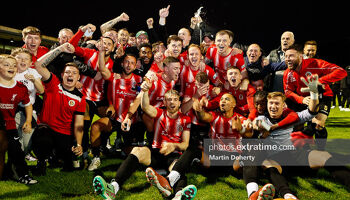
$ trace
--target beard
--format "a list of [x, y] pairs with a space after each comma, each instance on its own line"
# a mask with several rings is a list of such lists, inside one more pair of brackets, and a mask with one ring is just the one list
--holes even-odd
[[124, 68], [123, 66], [123, 72], [125, 75], [129, 75], [133, 72], [131, 71], [128, 73]]

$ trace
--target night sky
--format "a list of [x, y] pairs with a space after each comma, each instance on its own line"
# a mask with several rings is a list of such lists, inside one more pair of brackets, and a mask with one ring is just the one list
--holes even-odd
[[[176, 34], [181, 27], [189, 25], [190, 19], [200, 6], [204, 6], [202, 17], [209, 25], [217, 30], [226, 29], [233, 31], [235, 35], [234, 42], [245, 44], [258, 43], [267, 53], [280, 45], [280, 37], [283, 32], [288, 30], [294, 32], [296, 43], [302, 44], [307, 40], [316, 40], [319, 45], [318, 53], [319, 57], [342, 66], [349, 65], [350, 46], [349, 17], [349, 9], [345, 1], [338, 3], [334, 1], [328, 1], [321, 3], [322, 1], [309, 2], [281, 1], [277, 4], [264, 1], [257, 3], [253, 1], [213, 0], [209, 1], [191, 0], [167, 0], [145, 1], [121, 1], [117, 0], [111, 1], [65, 1], [28, 1], [20, 2], [11, 0], [8, 6], [4, 6], [0, 15], [0, 25], [21, 29], [29, 25], [38, 27], [44, 35], [56, 37], [60, 29], [66, 27], [76, 31], [79, 26], [92, 23], [98, 27], [105, 22], [114, 18], [125, 12], [129, 15], [130, 21], [117, 24], [115, 28], [128, 28], [130, 32], [136, 32], [141, 29], [147, 30], [146, 19], [152, 16], [157, 24], [159, 17], [159, 9], [171, 4], [169, 17], [167, 19], [167, 27], [169, 34]], [[99, 33], [94, 33], [94, 39], [99, 37]]]

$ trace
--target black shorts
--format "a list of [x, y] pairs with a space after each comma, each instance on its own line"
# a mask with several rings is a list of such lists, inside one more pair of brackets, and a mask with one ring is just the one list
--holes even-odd
[[151, 148], [151, 162], [150, 166], [153, 168], [158, 169], [167, 169], [168, 171], [168, 167], [176, 160], [180, 158], [179, 157], [182, 155], [179, 153], [173, 153], [175, 152], [168, 154], [170, 155], [165, 156], [158, 151], [161, 149], [157, 149]]
[[325, 96], [324, 96], [320, 99], [319, 106], [319, 113], [325, 114], [325, 115], [329, 116], [330, 111], [331, 107], [331, 104], [333, 100], [333, 97]]
[[131, 124], [130, 128], [131, 129], [127, 132], [121, 129], [121, 123], [114, 118], [110, 117], [109, 119], [112, 125], [112, 132], [116, 131], [122, 138], [125, 145], [126, 146], [143, 146], [145, 138], [144, 137], [146, 129], [142, 121]]

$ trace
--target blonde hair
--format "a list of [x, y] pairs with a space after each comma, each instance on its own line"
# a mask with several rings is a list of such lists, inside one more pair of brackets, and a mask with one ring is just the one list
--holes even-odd
[[38, 35], [41, 36], [41, 32], [38, 28], [31, 26], [29, 26], [27, 27], [22, 30], [22, 35], [24, 39], [28, 34]]
[[30, 58], [31, 62], [32, 60], [32, 56], [29, 50], [25, 48], [17, 47], [19, 48], [15, 48], [11, 50], [11, 56], [15, 56], [14, 57], [21, 53], [23, 53], [27, 54]]
[[16, 62], [17, 62], [16, 58], [14, 56], [6, 54], [0, 54], [0, 62], [1, 64], [4, 60], [8, 59], [12, 59]]
[[170, 89], [172, 90], [168, 90], [164, 95], [164, 97], [172, 95], [177, 95], [175, 96], [180, 97], [179, 92], [176, 90]]
[[281, 92], [272, 92], [268, 93], [267, 99], [269, 100], [270, 99], [278, 97], [281, 97], [283, 102], [285, 102], [286, 98], [286, 96]]

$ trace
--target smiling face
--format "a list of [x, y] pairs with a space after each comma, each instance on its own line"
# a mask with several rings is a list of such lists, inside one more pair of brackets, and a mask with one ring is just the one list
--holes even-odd
[[114, 42], [116, 44], [118, 40], [118, 33], [114, 30], [110, 30], [106, 32], [103, 34], [103, 37], [107, 37], [111, 38]]
[[74, 33], [71, 31], [67, 29], [62, 29], [59, 33], [59, 38], [58, 36], [59, 44], [61, 45], [67, 42], [73, 37]]
[[285, 104], [282, 97], [280, 96], [275, 96], [277, 97], [273, 97], [269, 98], [268, 96], [267, 108], [271, 118], [276, 119], [280, 118], [282, 115]]
[[103, 37], [102, 40], [103, 43], [103, 47], [105, 51], [105, 56], [109, 56], [114, 49], [114, 44], [112, 39], [111, 38], [107, 38]]
[[17, 61], [17, 66], [19, 74], [20, 73], [26, 70], [30, 67], [32, 62], [32, 58], [30, 54], [22, 52], [23, 53], [18, 53], [15, 57]]
[[254, 63], [257, 62], [261, 55], [261, 51], [259, 45], [255, 44], [253, 44], [249, 46], [246, 55], [247, 53], [248, 60], [250, 63]]
[[263, 115], [265, 113], [267, 106], [267, 99], [263, 97], [257, 96], [255, 97], [254, 98], [254, 104], [257, 110], [259, 115]]
[[199, 67], [201, 60], [202, 55], [200, 49], [197, 47], [190, 47], [188, 50], [188, 57], [191, 65], [195, 67]]
[[177, 58], [180, 54], [182, 49], [182, 43], [181, 41], [171, 40], [169, 44], [167, 46], [168, 50], [171, 55], [172, 56]]
[[129, 36], [129, 32], [127, 30], [123, 29], [121, 29], [120, 31], [119, 29], [118, 36], [118, 41], [119, 43], [124, 45], [127, 44]]
[[148, 37], [146, 35], [142, 34], [140, 35], [136, 38], [136, 42], [137, 46], [139, 46], [145, 43], [148, 43], [149, 41]]
[[144, 47], [141, 48], [139, 52], [139, 56], [141, 60], [142, 60], [144, 64], [149, 64], [153, 55], [152, 53], [152, 49], [149, 47], [144, 46]]
[[122, 62], [123, 72], [127, 75], [129, 75], [135, 70], [136, 66], [136, 62], [137, 62], [135, 57], [133, 56], [126, 56], [124, 59], [123, 64]]
[[191, 39], [191, 34], [189, 30], [185, 28], [181, 28], [178, 33], [178, 35], [183, 41], [183, 45], [184, 47], [188, 45]]
[[297, 51], [298, 50], [292, 49], [288, 49], [285, 54], [285, 62], [288, 68], [292, 70], [296, 70], [299, 65], [301, 65], [302, 59], [302, 54]]
[[309, 58], [314, 58], [316, 55], [317, 50], [317, 46], [315, 45], [308, 45], [310, 44], [306, 45], [305, 46], [303, 50], [304, 51], [304, 55], [308, 56], [306, 57]]
[[28, 34], [23, 38], [24, 44], [25, 42], [26, 47], [32, 54], [36, 54], [37, 51], [41, 43], [41, 39], [40, 35], [36, 34]]
[[79, 72], [78, 68], [73, 66], [67, 65], [65, 68], [64, 72], [61, 74], [62, 78], [62, 86], [66, 89], [70, 91], [72, 91], [75, 87], [77, 82], [80, 78]]
[[173, 62], [169, 63], [164, 69], [164, 72], [169, 79], [176, 81], [177, 81], [179, 76], [180, 70], [181, 67], [179, 62]]
[[2, 79], [9, 80], [13, 79], [17, 72], [17, 63], [15, 58], [11, 57], [6, 57], [1, 55], [0, 60], [0, 76]]
[[170, 91], [167, 92], [164, 97], [164, 104], [168, 112], [172, 114], [177, 113], [179, 110], [181, 103], [179, 95], [178, 95], [170, 90]]
[[215, 44], [218, 50], [219, 55], [224, 56], [225, 56], [229, 53], [230, 49], [230, 45], [232, 41], [228, 34], [217, 34], [215, 40]]
[[227, 93], [223, 95], [220, 100], [219, 105], [220, 110], [222, 113], [226, 113], [230, 111], [233, 111], [234, 106], [235, 108], [236, 102], [234, 98], [231, 94]]
[[227, 70], [227, 79], [230, 85], [230, 86], [235, 88], [238, 87], [241, 82], [242, 78], [242, 76], [239, 69], [237, 68], [232, 68]]

